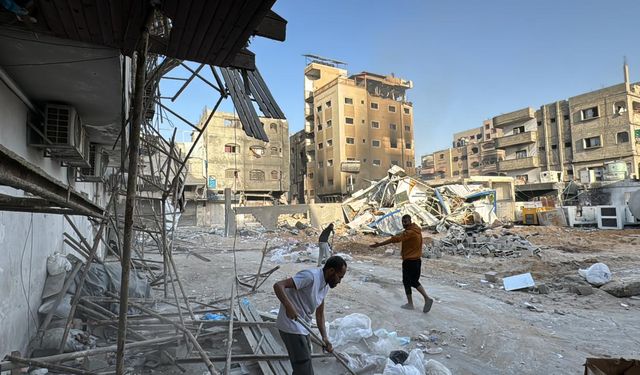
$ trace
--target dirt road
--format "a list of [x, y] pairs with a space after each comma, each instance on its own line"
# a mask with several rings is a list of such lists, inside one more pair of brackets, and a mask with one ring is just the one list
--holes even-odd
[[[381, 250], [371, 253], [365, 248], [374, 238], [340, 238], [336, 247], [342, 250], [354, 249], [347, 276], [339, 286], [331, 291], [326, 301], [327, 321], [356, 312], [369, 315], [374, 329], [383, 328], [413, 338], [406, 349], [417, 347], [419, 334], [425, 333], [433, 338], [430, 346], [443, 348], [442, 354], [425, 356], [445, 364], [454, 374], [581, 374], [586, 357], [615, 357], [638, 358], [640, 354], [640, 300], [630, 298], [618, 299], [598, 289], [590, 296], [577, 296], [564, 286], [575, 281], [578, 267], [593, 261], [608, 261], [614, 272], [620, 267], [628, 271], [640, 265], [640, 248], [635, 245], [637, 232], [631, 231], [619, 238], [611, 233], [609, 246], [592, 251], [550, 248], [543, 251], [542, 259], [525, 257], [514, 259], [451, 256], [447, 255], [440, 259], [428, 259], [423, 262], [423, 282], [429, 294], [437, 300], [429, 314], [399, 309], [404, 300], [398, 256], [384, 257]], [[232, 240], [190, 228], [180, 234], [179, 248], [194, 251], [213, 260], [209, 263], [177, 251], [176, 260], [188, 293], [204, 300], [227, 296], [234, 271]], [[264, 243], [268, 238], [274, 246], [296, 240], [304, 244], [313, 237], [294, 238], [280, 233], [261, 236], [239, 238], [236, 245], [236, 265], [238, 274], [256, 273]], [[542, 280], [550, 286], [550, 294], [500, 290], [500, 284], [481, 283], [484, 272], [492, 269], [503, 273], [532, 272], [536, 281]], [[291, 276], [301, 269], [313, 267], [314, 263], [285, 263], [257, 293], [249, 298], [261, 311], [279, 308], [270, 286], [274, 281]], [[318, 374], [342, 373], [332, 360], [319, 360], [315, 365]], [[551, 242], [546, 236], [570, 243], [578, 241], [559, 237], [552, 231], [536, 238], [540, 242]], [[266, 257], [265, 268], [275, 267]], [[525, 303], [535, 306], [535, 311], [527, 307]]]

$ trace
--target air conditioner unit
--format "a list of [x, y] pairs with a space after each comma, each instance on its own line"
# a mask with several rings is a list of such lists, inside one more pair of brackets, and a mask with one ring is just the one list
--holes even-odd
[[79, 116], [74, 107], [67, 105], [50, 103], [46, 105], [45, 114], [44, 135], [51, 144], [47, 144], [48, 152], [47, 156], [61, 160], [64, 165], [83, 168], [87, 168], [91, 167], [88, 157], [89, 142], [87, 138]]
[[89, 168], [80, 168], [75, 181], [92, 182], [104, 182], [104, 177], [108, 161], [108, 153], [103, 152], [104, 148], [101, 144], [90, 143], [89, 150], [89, 161], [91, 165]]
[[625, 217], [624, 218], [625, 213], [623, 209], [615, 206], [597, 206], [597, 223], [599, 229], [623, 229], [624, 225]]
[[580, 171], [580, 182], [584, 184], [588, 184], [596, 182], [596, 171], [594, 170], [584, 169]]

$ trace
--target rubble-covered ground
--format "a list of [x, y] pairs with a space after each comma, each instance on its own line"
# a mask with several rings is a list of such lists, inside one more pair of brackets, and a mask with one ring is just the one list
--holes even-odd
[[[399, 248], [392, 245], [372, 250], [367, 246], [381, 238], [373, 235], [348, 234], [338, 228], [333, 244], [334, 252], [344, 252], [352, 257], [347, 275], [341, 284], [330, 292], [326, 300], [326, 318], [328, 322], [355, 312], [369, 315], [373, 329], [383, 328], [412, 338], [405, 350], [416, 348], [428, 349], [424, 357], [442, 362], [455, 374], [582, 374], [586, 357], [638, 358], [640, 343], [640, 297], [617, 298], [597, 288], [589, 295], [576, 295], [575, 286], [588, 285], [578, 274], [578, 270], [600, 261], [607, 264], [613, 273], [613, 279], [640, 276], [640, 230], [606, 231], [554, 227], [518, 226], [508, 229], [494, 228], [484, 234], [520, 236], [541, 250], [536, 256], [523, 251], [520, 256], [494, 257], [474, 254], [452, 255], [444, 251], [440, 258], [423, 259], [423, 284], [436, 302], [429, 314], [399, 309], [404, 300], [401, 278]], [[268, 312], [279, 307], [271, 286], [274, 282], [316, 264], [306, 254], [313, 251], [319, 233], [312, 228], [264, 233], [259, 230], [240, 230], [236, 242], [236, 262], [238, 275], [256, 274], [266, 241], [268, 250], [262, 271], [281, 266], [257, 292], [247, 297], [262, 311]], [[204, 301], [229, 296], [234, 269], [233, 240], [205, 228], [185, 227], [177, 230], [175, 259], [187, 293]], [[488, 282], [484, 275], [492, 270], [500, 277], [531, 272], [537, 285], [545, 283], [549, 294], [539, 294], [537, 290], [508, 292], [501, 289], [501, 282]], [[336, 374], [344, 372], [332, 358], [315, 361], [316, 374]], [[423, 231], [426, 242], [441, 239], [446, 235]], [[191, 251], [213, 260], [205, 262]], [[273, 254], [297, 254], [280, 258]], [[166, 368], [165, 373], [172, 373], [173, 368]], [[396, 254], [387, 255], [393, 247]], [[420, 302], [419, 293], [413, 296]]]

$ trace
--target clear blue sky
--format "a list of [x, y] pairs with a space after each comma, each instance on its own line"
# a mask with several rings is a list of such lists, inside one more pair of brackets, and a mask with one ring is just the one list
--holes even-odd
[[[282, 43], [260, 38], [253, 39], [250, 48], [256, 55], [257, 64], [273, 94], [288, 118], [291, 133], [303, 128], [303, 71], [305, 64], [303, 54], [310, 53], [347, 62], [349, 73], [368, 71], [383, 74], [393, 73], [415, 83], [408, 95], [414, 105], [416, 156], [450, 146], [452, 133], [481, 125], [482, 120], [528, 106], [536, 107], [588, 91], [623, 82], [622, 57], [627, 56], [632, 81], [640, 80], [640, 37], [637, 24], [640, 5], [639, 0], [534, 0], [499, 0], [423, 1], [419, 0], [375, 1], [329, 0], [318, 2], [295, 0], [278, 0], [273, 9], [288, 21], [286, 41]], [[198, 83], [189, 87], [180, 99], [170, 106], [195, 123], [205, 105], [212, 106], [217, 97], [208, 86]], [[163, 95], [173, 95], [174, 86], [163, 84]], [[231, 100], [221, 107], [232, 112]], [[182, 131], [190, 128], [173, 119]]]

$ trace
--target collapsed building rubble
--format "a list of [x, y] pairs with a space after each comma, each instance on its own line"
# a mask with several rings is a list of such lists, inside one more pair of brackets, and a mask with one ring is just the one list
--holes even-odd
[[499, 257], [519, 257], [524, 255], [540, 257], [541, 248], [532, 244], [527, 239], [531, 234], [524, 237], [511, 232], [506, 229], [487, 229], [486, 225], [463, 226], [455, 224], [451, 224], [444, 237], [434, 239], [430, 245], [425, 245], [423, 253], [423, 257], [430, 258], [439, 258], [444, 253], [452, 255], [464, 255], [466, 256], [475, 255]]
[[388, 172], [388, 176], [374, 183], [370, 187], [356, 192], [343, 203], [343, 211], [347, 220], [347, 227], [356, 231], [393, 235], [398, 233], [402, 230], [401, 217], [406, 214], [411, 215], [415, 223], [423, 227], [435, 228], [439, 226], [448, 226], [452, 224], [465, 225], [477, 223], [493, 224], [498, 218], [496, 214], [496, 191], [485, 187], [480, 184], [454, 184], [437, 187], [431, 187], [411, 177], [407, 176], [403, 169], [394, 165]]

